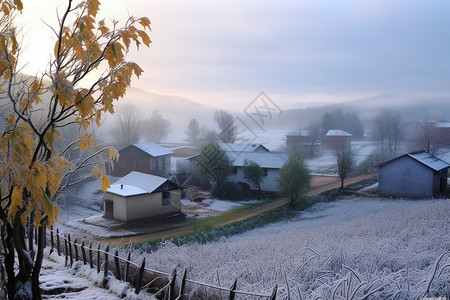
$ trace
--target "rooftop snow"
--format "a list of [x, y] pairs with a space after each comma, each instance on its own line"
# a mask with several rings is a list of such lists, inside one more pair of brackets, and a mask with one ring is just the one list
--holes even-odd
[[145, 143], [141, 143], [133, 144], [133, 146], [134, 146], [150, 155], [154, 157], [173, 154], [170, 150], [169, 150], [155, 143], [151, 142], [147, 142]]
[[440, 159], [425, 152], [419, 152], [417, 153], [412, 153], [406, 154], [410, 157], [423, 164], [436, 171], [440, 171], [442, 170], [450, 167], [450, 165], [444, 161]]
[[353, 135], [349, 133], [342, 130], [329, 130], [326, 135], [327, 136], [347, 136], [349, 137]]
[[233, 166], [244, 166], [246, 160], [250, 162], [252, 161], [258, 164], [263, 168], [267, 168], [278, 169], [284, 165], [288, 159], [288, 155], [286, 153], [268, 152], [241, 152], [227, 151], [226, 153], [232, 163]]
[[[127, 196], [138, 195], [146, 193], [151, 193], [167, 181], [167, 179], [162, 177], [142, 173], [134, 171], [116, 181], [111, 187], [107, 189], [107, 193], [108, 192], [116, 194], [123, 196]], [[123, 185], [123, 189], [120, 189], [120, 185]]]
[[233, 151], [240, 152], [244, 151], [251, 152], [259, 150], [260, 146], [264, 151], [269, 151], [264, 145], [256, 143], [255, 144], [237, 143], [223, 143], [221, 142], [217, 144], [225, 151]]

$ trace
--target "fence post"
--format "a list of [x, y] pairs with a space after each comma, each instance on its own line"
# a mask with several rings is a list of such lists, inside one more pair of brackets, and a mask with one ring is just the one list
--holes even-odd
[[87, 263], [86, 255], [85, 250], [85, 243], [84, 238], [82, 241], [80, 250], [82, 255], [83, 265], [86, 265]]
[[55, 250], [53, 250], [54, 246], [54, 238], [53, 233], [54, 235], [53, 229], [53, 225], [51, 225], [50, 234], [50, 241], [51, 245], [50, 254]]
[[70, 262], [70, 266], [74, 265], [73, 264], [72, 246], [70, 235], [69, 233], [68, 235], [68, 242], [69, 252]]
[[136, 288], [135, 293], [138, 294], [139, 294], [140, 291], [142, 286], [142, 282], [145, 266], [145, 256], [144, 258], [139, 272], [138, 279], [136, 284]]
[[65, 245], [65, 266], [67, 266], [68, 258], [68, 244], [67, 239], [64, 239]]
[[38, 234], [36, 226], [34, 229], [35, 243], [37, 246], [38, 242]]
[[77, 239], [76, 236], [73, 243], [75, 255], [75, 261], [79, 261], [78, 249], [77, 244]]
[[270, 297], [269, 300], [274, 300], [276, 299], [277, 289], [277, 283], [274, 287], [274, 288]]
[[171, 273], [171, 274], [169, 282], [169, 293], [168, 298], [169, 300], [173, 300], [175, 293], [176, 275], [176, 269], [173, 269]]
[[89, 255], [90, 267], [91, 269], [95, 266], [93, 266], [93, 262], [92, 247], [92, 241], [90, 241], [89, 250]]
[[116, 248], [114, 260], [115, 262], [116, 275], [116, 279], [121, 280], [122, 278], [121, 279], [120, 264], [118, 255], [118, 251]]
[[97, 253], [97, 273], [100, 273], [101, 260], [100, 253], [100, 244], [99, 242]]
[[109, 245], [107, 245], [105, 251], [105, 255], [104, 270], [103, 283], [103, 287], [105, 287], [107, 282], [108, 270], [108, 259], [109, 249]]
[[124, 281], [129, 282], [129, 270], [131, 255], [131, 253], [129, 252], [127, 257], [125, 269], [124, 274], [125, 272], [124, 277]]
[[237, 280], [236, 278], [231, 288], [230, 287], [230, 291], [229, 300], [234, 300], [235, 298], [235, 292], [237, 284]]
[[56, 236], [57, 244], [57, 248], [58, 256], [62, 255], [61, 254], [60, 249], [60, 239], [59, 234], [59, 230], [57, 227]]
[[186, 282], [187, 270], [185, 267], [184, 272], [181, 280], [179, 294], [177, 298], [175, 299], [179, 300], [182, 299], [182, 298], [184, 294], [185, 286]]

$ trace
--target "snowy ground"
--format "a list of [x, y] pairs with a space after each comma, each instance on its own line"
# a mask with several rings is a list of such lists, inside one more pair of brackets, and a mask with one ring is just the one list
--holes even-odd
[[103, 273], [98, 273], [93, 269], [88, 266], [83, 266], [81, 262], [74, 263], [74, 267], [65, 267], [64, 256], [59, 256], [54, 252], [50, 255], [47, 248], [46, 257], [43, 262], [40, 279], [41, 285], [44, 294], [43, 299], [65, 299], [103, 300], [126, 299], [148, 299], [150, 300], [157, 299], [144, 291], [136, 295], [133, 288], [128, 283], [117, 280], [110, 275], [106, 288], [101, 287], [103, 279]]
[[[212, 243], [177, 246], [169, 242], [155, 252], [146, 254], [146, 260], [151, 262], [150, 269], [169, 270], [174, 267], [181, 270], [187, 268], [188, 278], [229, 287], [238, 277], [238, 289], [268, 293], [278, 283], [280, 299], [289, 295], [293, 299], [312, 299], [319, 297], [329, 299], [362, 299], [364, 292], [371, 293], [378, 299], [385, 299], [395, 295], [400, 299], [418, 299], [426, 292], [428, 280], [433, 279], [430, 291], [435, 295], [450, 294], [450, 200], [444, 199], [412, 201], [349, 197], [335, 202], [317, 204], [293, 221], [271, 225]], [[443, 254], [442, 260], [435, 270], [435, 261]], [[134, 259], [141, 260], [143, 254], [136, 252]]]

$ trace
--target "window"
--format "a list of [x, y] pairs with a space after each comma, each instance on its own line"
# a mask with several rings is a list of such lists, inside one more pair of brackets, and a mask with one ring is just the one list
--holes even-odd
[[169, 191], [164, 191], [166, 192], [162, 192], [162, 206], [166, 206], [171, 204], [170, 193]]
[[162, 170], [162, 159], [158, 159], [158, 170]]
[[136, 169], [140, 169], [141, 165], [140, 166], [140, 161], [136, 161], [135, 163], [135, 167]]
[[237, 174], [238, 172], [238, 171], [237, 167], [234, 167], [233, 170], [233, 174]]
[[162, 160], [162, 170], [165, 170], [165, 157], [163, 157]]
[[126, 164], [125, 160], [120, 160], [120, 168], [126, 168]]
[[150, 170], [152, 171], [156, 169], [156, 160], [155, 158], [151, 158], [150, 165]]
[[263, 168], [264, 174], [264, 176], [268, 176], [268, 169], [267, 168]]

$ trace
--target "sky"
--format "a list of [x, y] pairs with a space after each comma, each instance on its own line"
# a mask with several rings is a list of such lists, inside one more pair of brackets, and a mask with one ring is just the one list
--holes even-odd
[[[376, 1], [342, 0], [284, 0], [280, 1], [256, 0], [190, 0], [137, 0], [117, 1], [104, 1], [100, 8], [102, 13], [110, 19], [125, 21], [128, 15], [147, 16], [152, 22], [151, 38], [153, 42], [149, 48], [142, 47], [139, 53], [133, 51], [128, 57], [143, 67], [144, 73], [139, 81], [135, 80], [132, 85], [158, 94], [182, 96], [194, 101], [232, 110], [241, 110], [263, 91], [282, 108], [290, 108], [304, 102], [332, 102], [349, 101], [377, 95], [398, 95], [417, 97], [433, 95], [448, 96], [450, 92], [450, 0], [382, 0]], [[44, 68], [53, 50], [52, 31], [43, 23], [56, 24], [56, 7], [63, 8], [66, 1], [48, 0], [23, 0], [24, 10], [22, 17], [24, 37], [22, 59], [30, 62], [23, 70], [32, 74]]]

